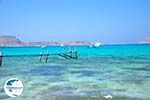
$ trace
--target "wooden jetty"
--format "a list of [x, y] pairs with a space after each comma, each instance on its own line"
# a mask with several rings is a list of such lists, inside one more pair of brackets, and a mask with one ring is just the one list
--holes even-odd
[[53, 55], [62, 57], [66, 59], [78, 59], [78, 55], [77, 51], [73, 52], [75, 51], [71, 51], [69, 52], [59, 53], [51, 54], [48, 52], [45, 54], [39, 53], [41, 54], [37, 54], [25, 55], [3, 55], [2, 51], [1, 53], [0, 51], [0, 67], [2, 65], [2, 61], [4, 57], [39, 57], [39, 62], [42, 62], [42, 59], [46, 58], [45, 59], [46, 64], [47, 63], [50, 55], [51, 57]]
[[58, 54], [58, 55], [67, 59], [78, 59], [77, 52], [73, 52], [71, 51], [68, 53], [62, 53]]

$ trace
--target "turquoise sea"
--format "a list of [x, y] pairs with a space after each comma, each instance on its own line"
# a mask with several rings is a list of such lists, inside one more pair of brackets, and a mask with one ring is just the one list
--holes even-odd
[[[51, 54], [56, 53], [67, 52], [70, 50], [68, 49], [78, 51], [79, 59], [65, 59], [61, 57], [54, 55], [50, 55], [47, 63], [45, 63], [45, 58], [44, 56], [41, 63], [38, 56], [23, 56], [7, 57], [3, 57], [3, 63], [0, 69], [0, 100], [150, 100], [150, 45], [104, 45], [97, 48], [90, 48], [86, 46], [66, 47], [56, 47], [52, 46], [43, 48], [39, 47], [0, 47], [0, 51], [2, 51], [4, 56], [7, 55], [25, 55], [40, 54], [40, 52], [44, 54], [48, 52]], [[3, 88], [4, 84], [6, 80], [15, 77], [19, 79], [23, 82], [24, 88], [23, 94], [15, 98], [11, 98], [6, 95]], [[103, 97], [108, 95], [112, 96], [112, 99], [107, 99]]]

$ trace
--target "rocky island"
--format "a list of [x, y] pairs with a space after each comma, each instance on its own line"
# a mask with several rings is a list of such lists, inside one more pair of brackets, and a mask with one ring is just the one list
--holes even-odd
[[11, 46], [16, 45], [17, 46], [22, 45], [22, 43], [19, 39], [14, 36], [0, 36], [0, 45], [3, 46]]
[[141, 44], [150, 44], [150, 37], [146, 37], [144, 40], [139, 42]]
[[63, 42], [52, 42], [46, 41], [32, 42], [24, 42], [17, 38], [18, 37], [12, 36], [0, 36], [0, 46], [59, 46], [63, 44], [64, 45], [68, 46], [81, 45], [89, 45], [90, 43], [91, 42], [83, 41], [77, 41]]

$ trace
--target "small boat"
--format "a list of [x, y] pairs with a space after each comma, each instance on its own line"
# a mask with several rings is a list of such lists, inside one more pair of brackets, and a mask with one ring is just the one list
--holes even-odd
[[107, 99], [112, 99], [114, 97], [111, 95], [107, 95], [103, 97]]
[[43, 45], [42, 47], [41, 45], [41, 48], [45, 48], [47, 47]]
[[102, 46], [102, 43], [100, 42], [96, 42], [94, 45], [94, 47], [97, 47]]
[[89, 45], [88, 47], [92, 48], [93, 46], [94, 45]]
[[102, 46], [102, 43], [101, 42], [96, 42], [95, 44], [91, 44], [87, 47], [94, 48]]
[[63, 47], [64, 45], [62, 42], [60, 46]]

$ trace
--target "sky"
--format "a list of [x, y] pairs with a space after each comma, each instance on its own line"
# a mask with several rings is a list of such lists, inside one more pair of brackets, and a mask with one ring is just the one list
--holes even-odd
[[142, 40], [146, 37], [150, 37], [150, 0], [0, 0], [0, 35], [5, 35], [16, 36], [23, 41], [78, 41], [76, 40], [83, 41], [89, 41], [94, 42], [99, 41], [103, 43], [134, 43], [138, 42]]

